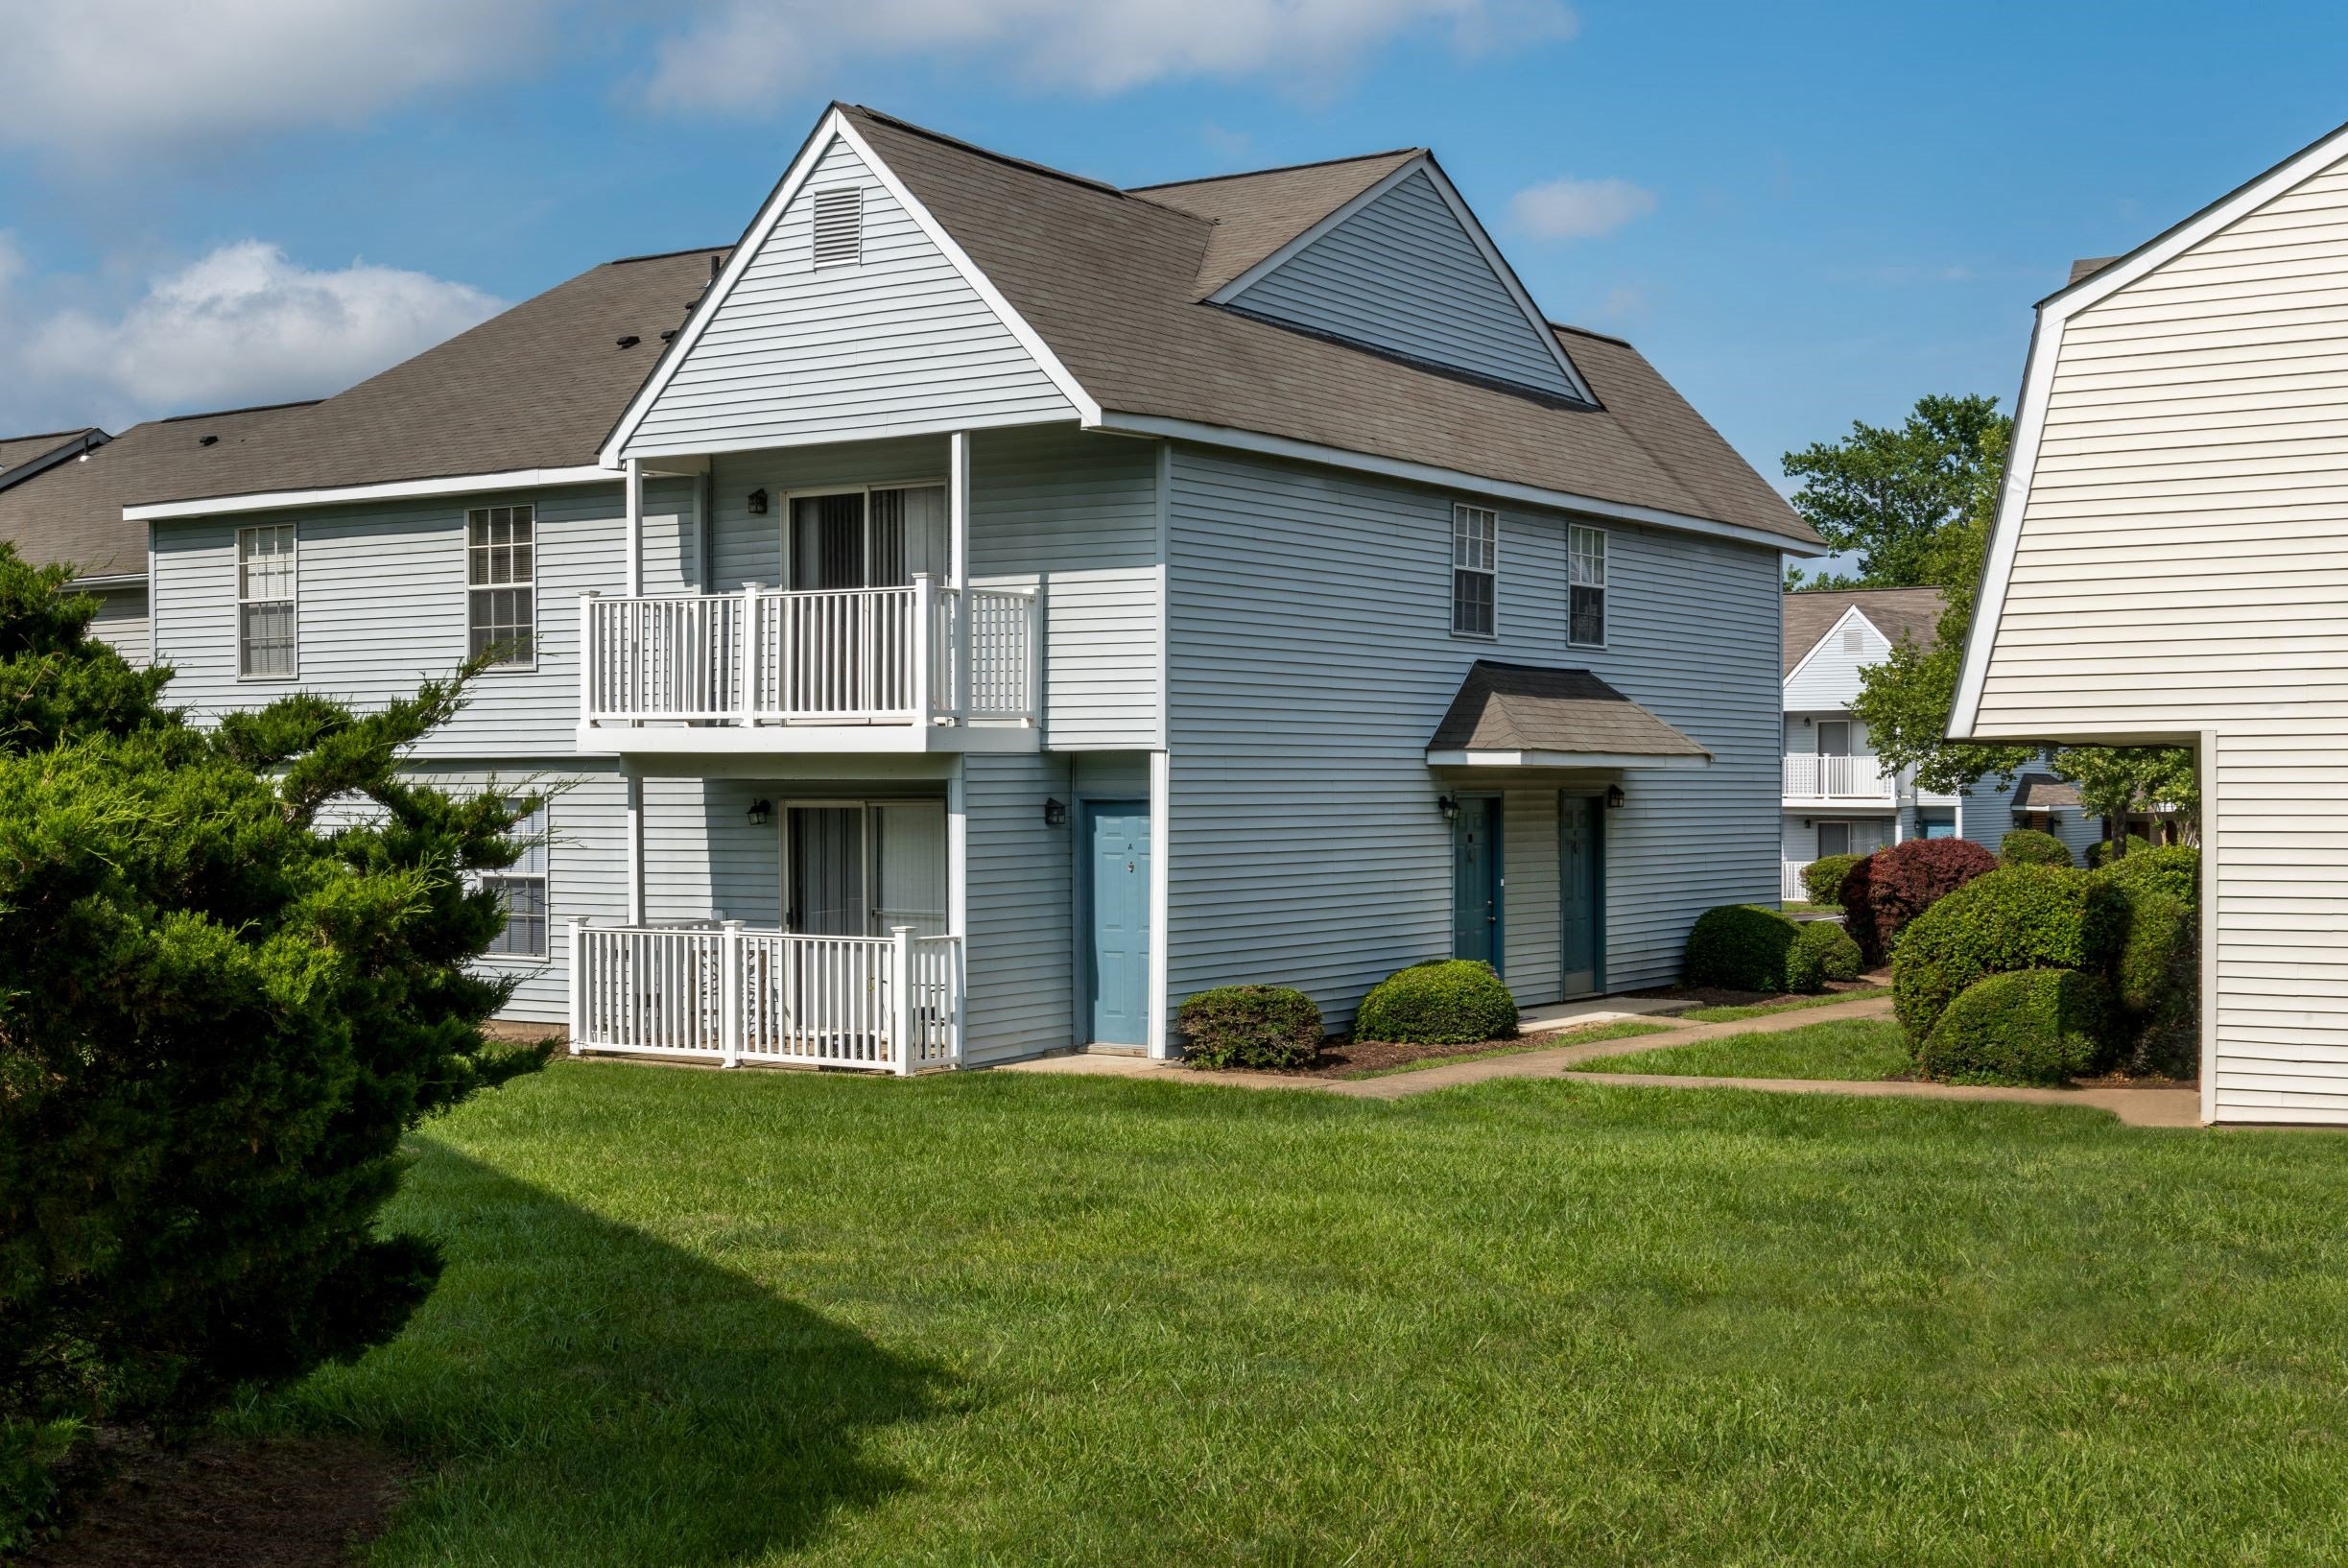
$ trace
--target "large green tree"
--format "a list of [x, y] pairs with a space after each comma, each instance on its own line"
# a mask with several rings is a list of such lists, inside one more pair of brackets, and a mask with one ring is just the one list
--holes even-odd
[[522, 846], [510, 836], [534, 798], [498, 787], [458, 797], [403, 778], [400, 758], [461, 707], [468, 672], [368, 714], [304, 696], [202, 727], [160, 704], [168, 672], [135, 670], [86, 632], [96, 602], [70, 594], [63, 569], [34, 570], [0, 544], [0, 1548], [9, 1536], [6, 1496], [27, 1497], [25, 1456], [54, 1453], [59, 1422], [96, 1416], [187, 1430], [239, 1388], [282, 1382], [392, 1335], [432, 1287], [439, 1258], [429, 1241], [378, 1226], [402, 1172], [401, 1137], [423, 1118], [541, 1061], [540, 1050], [492, 1043], [481, 1028], [509, 991], [471, 966], [503, 926], [503, 910], [472, 873], [510, 865]]
[[2011, 422], [1990, 395], [1923, 396], [1899, 427], [1882, 427], [1854, 420], [1850, 435], [1837, 442], [1819, 442], [1784, 456], [1785, 473], [1802, 482], [1791, 503], [1837, 553], [1858, 556], [1860, 572], [1817, 579], [1825, 586], [1905, 586], [1928, 582], [1938, 535], [1964, 517], [1984, 472], [1995, 474]]

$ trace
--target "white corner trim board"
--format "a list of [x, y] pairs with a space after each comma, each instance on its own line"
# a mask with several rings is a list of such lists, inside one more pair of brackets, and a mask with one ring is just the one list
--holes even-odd
[[127, 506], [123, 512], [127, 521], [152, 521], [200, 517], [251, 511], [498, 490], [621, 482], [623, 475], [616, 470], [591, 466], [520, 469], [489, 473], [446, 476], [310, 489], [275, 491]]
[[1990, 652], [2005, 596], [2031, 484], [2065, 323], [2076, 314], [2107, 298], [2348, 154], [2348, 126], [2342, 126], [2103, 268], [2040, 301], [2028, 353], [2008, 464], [1964, 653], [1949, 729], [1952, 740], [1975, 740]]
[[937, 221], [878, 155], [837, 107], [826, 113], [731, 252], [720, 273], [629, 405], [601, 451], [603, 463], [615, 467], [649, 414], [766, 245], [783, 216], [835, 140], [845, 143], [1019, 343], [1089, 424], [1099, 421], [1100, 406]]
[[1246, 270], [1209, 297], [1210, 303], [1226, 304], [1409, 178], [1423, 172], [1530, 325], [1536, 337], [1579, 397], [1595, 406], [1598, 400], [1516, 274], [1431, 153], [1422, 151]]
[[1826, 544], [1802, 541], [1760, 529], [1507, 481], [1405, 460], [1391, 459], [1269, 434], [1162, 416], [1111, 411], [1088, 427], [1113, 434], [1184, 440], [1364, 472], [1441, 488], [1540, 507], [1702, 535], [1769, 548], [1791, 556], [1813, 558], [1833, 553]]

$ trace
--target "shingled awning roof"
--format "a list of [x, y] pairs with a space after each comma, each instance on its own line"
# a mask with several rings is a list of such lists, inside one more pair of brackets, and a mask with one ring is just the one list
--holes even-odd
[[2042, 773], [2027, 773], [2021, 777], [2010, 808], [2016, 813], [2043, 812], [2060, 809], [2079, 810], [2082, 803], [2077, 786]]
[[1546, 668], [1478, 660], [1470, 669], [1427, 748], [1427, 762], [1438, 766], [1681, 768], [1708, 766], [1712, 756], [1704, 748], [1586, 670]]

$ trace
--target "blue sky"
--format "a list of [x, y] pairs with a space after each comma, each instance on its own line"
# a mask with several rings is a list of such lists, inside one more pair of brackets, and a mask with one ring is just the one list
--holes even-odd
[[1897, 416], [1925, 392], [1991, 392], [2011, 402], [2035, 299], [2059, 284], [2071, 257], [2124, 250], [2348, 118], [2348, 24], [2336, 6], [1649, 5], [1576, 0], [866, 0], [847, 8], [803, 0], [241, 0], [202, 8], [160, 0], [0, 0], [0, 434], [327, 392], [599, 260], [734, 237], [828, 98], [858, 100], [998, 149], [1129, 184], [1420, 143], [1432, 145], [1551, 315], [1632, 338], [1772, 481], [1784, 449]]

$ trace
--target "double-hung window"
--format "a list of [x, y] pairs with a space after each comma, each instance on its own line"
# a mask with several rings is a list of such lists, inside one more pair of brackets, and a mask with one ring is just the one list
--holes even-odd
[[1497, 515], [1490, 510], [1457, 504], [1454, 512], [1452, 593], [1452, 630], [1455, 635], [1492, 637], [1496, 630]]
[[496, 665], [529, 667], [534, 662], [534, 507], [524, 504], [470, 509], [467, 520], [469, 653], [475, 657], [494, 651]]
[[1572, 646], [1603, 647], [1606, 640], [1606, 534], [1599, 528], [1569, 525], [1568, 641]]
[[543, 803], [513, 828], [510, 836], [527, 846], [511, 867], [481, 876], [481, 887], [500, 894], [506, 906], [506, 926], [486, 949], [491, 957], [544, 957], [548, 951], [547, 811]]
[[241, 678], [291, 678], [297, 675], [296, 616], [296, 531], [293, 523], [248, 526], [238, 529], [238, 666]]

